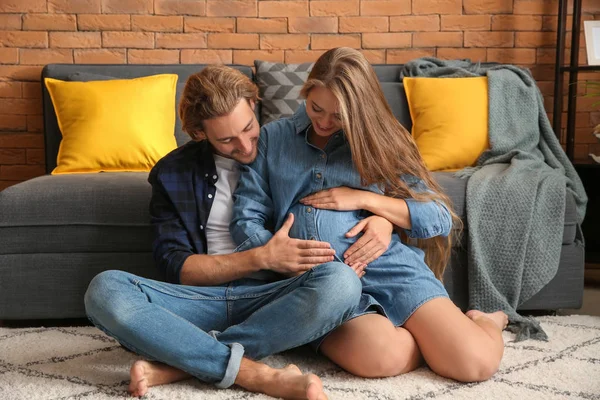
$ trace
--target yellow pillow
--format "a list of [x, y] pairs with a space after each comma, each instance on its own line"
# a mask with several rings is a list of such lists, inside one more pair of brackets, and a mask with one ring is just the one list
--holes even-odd
[[455, 170], [474, 165], [481, 154], [489, 148], [488, 123], [488, 90], [487, 77], [457, 78], [413, 78], [405, 77], [403, 81], [413, 123], [412, 134], [427, 167], [430, 171]]
[[177, 74], [163, 74], [132, 79], [80, 82], [63, 81], [46, 77], [45, 82], [53, 103], [62, 137], [57, 158], [57, 166], [51, 174], [84, 173], [106, 171], [149, 171], [158, 160], [177, 146], [174, 134], [175, 118], [175, 95]]

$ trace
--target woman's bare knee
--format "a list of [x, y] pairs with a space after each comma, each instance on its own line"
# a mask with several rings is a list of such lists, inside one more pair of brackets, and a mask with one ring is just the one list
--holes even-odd
[[499, 368], [502, 356], [489, 352], [486, 354], [473, 354], [469, 357], [461, 357], [461, 360], [457, 360], [457, 364], [455, 364], [454, 375], [450, 377], [462, 382], [479, 382], [488, 380], [496, 373]]

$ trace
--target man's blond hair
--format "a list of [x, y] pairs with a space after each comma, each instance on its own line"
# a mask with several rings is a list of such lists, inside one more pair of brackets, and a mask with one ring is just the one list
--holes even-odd
[[192, 137], [197, 133], [204, 130], [202, 122], [205, 120], [229, 114], [236, 107], [240, 100], [244, 99], [249, 102], [255, 102], [259, 99], [257, 86], [245, 75], [239, 70], [223, 65], [211, 65], [206, 67], [199, 72], [188, 77], [179, 105], [179, 116], [182, 122], [182, 129]]

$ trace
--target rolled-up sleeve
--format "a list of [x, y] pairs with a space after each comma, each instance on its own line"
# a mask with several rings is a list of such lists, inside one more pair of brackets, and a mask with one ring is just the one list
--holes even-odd
[[[405, 230], [409, 237], [415, 239], [425, 239], [434, 237], [439, 235], [446, 236], [450, 234], [452, 226], [452, 219], [451, 214], [446, 205], [436, 201], [420, 201], [413, 199], [405, 199], [407, 205], [409, 210], [411, 225], [411, 229]], [[409, 184], [412, 189], [418, 192], [431, 191], [421, 179], [415, 177], [410, 175], [405, 175], [401, 178]]]
[[272, 224], [274, 208], [268, 178], [269, 174], [266, 154], [267, 150], [266, 135], [263, 129], [258, 145], [258, 152], [256, 160], [252, 164], [242, 166], [239, 184], [233, 196], [234, 202], [230, 232], [234, 241], [238, 246], [236, 251], [242, 251], [261, 246], [267, 243], [274, 235], [266, 227]]

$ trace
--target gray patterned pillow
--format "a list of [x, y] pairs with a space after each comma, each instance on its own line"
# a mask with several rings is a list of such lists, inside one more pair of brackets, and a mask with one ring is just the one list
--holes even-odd
[[291, 64], [275, 63], [263, 61], [255, 60], [256, 78], [262, 100], [261, 103], [261, 116], [260, 121], [262, 125], [274, 120], [292, 116], [295, 111], [303, 101], [300, 97], [300, 91], [312, 68], [313, 63]]

